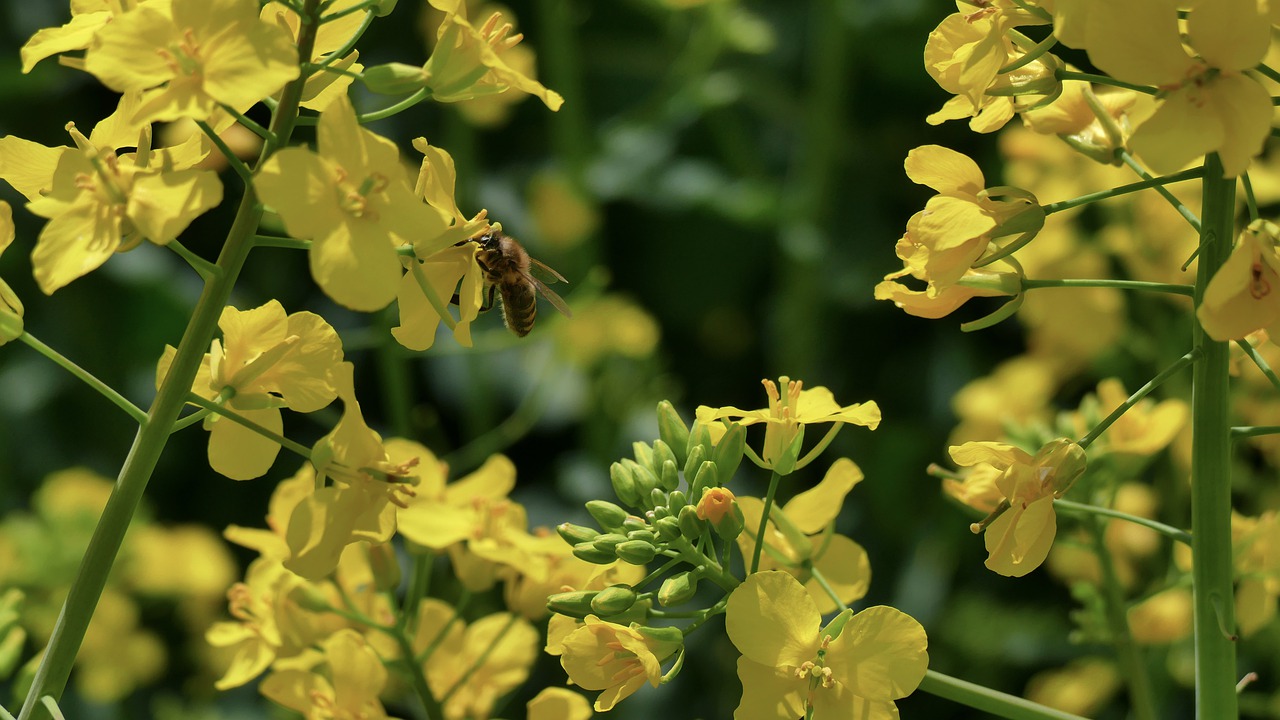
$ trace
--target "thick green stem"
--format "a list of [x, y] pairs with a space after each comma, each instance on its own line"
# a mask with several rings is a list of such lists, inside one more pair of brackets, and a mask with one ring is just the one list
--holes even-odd
[[[1193, 371], [1192, 406], [1192, 508], [1194, 615], [1197, 719], [1210, 720], [1237, 718], [1231, 518], [1230, 428], [1228, 372], [1229, 358], [1228, 343], [1213, 341], [1196, 322], [1192, 341], [1202, 354]], [[1230, 253], [1234, 228], [1235, 178], [1224, 179], [1221, 162], [1215, 153], [1206, 158], [1203, 186], [1203, 215], [1197, 280], [1196, 306], [1201, 303], [1206, 286]]]
[[1094, 552], [1098, 559], [1102, 577], [1102, 589], [1105, 600], [1105, 615], [1119, 666], [1128, 686], [1132, 715], [1137, 720], [1155, 720], [1158, 716], [1155, 698], [1146, 664], [1138, 647], [1134, 642], [1129, 629], [1125, 601], [1110, 550], [1105, 545], [1105, 523], [1097, 516], [1088, 524], [1093, 534]]
[[[39, 700], [46, 695], [60, 699], [84, 636], [127, 529], [169, 437], [171, 429], [185, 403], [194, 378], [215, 331], [218, 320], [252, 245], [262, 211], [252, 187], [247, 187], [216, 265], [218, 273], [206, 284], [182, 338], [170, 368], [124, 462], [64, 604], [19, 716], [19, 720], [50, 716]], [[290, 136], [303, 86], [302, 79], [287, 85], [273, 120], [272, 130], [283, 144]], [[314, 45], [315, 23], [303, 23], [299, 41], [299, 56], [309, 57]], [[278, 148], [278, 144], [266, 143], [261, 156], [263, 160]], [[320, 0], [306, 0], [307, 11], [312, 13]]]
[[760, 521], [757, 531], [755, 540], [756, 544], [748, 574], [757, 572], [763, 548], [764, 548], [767, 525], [781, 477], [777, 472], [773, 472], [765, 497]]

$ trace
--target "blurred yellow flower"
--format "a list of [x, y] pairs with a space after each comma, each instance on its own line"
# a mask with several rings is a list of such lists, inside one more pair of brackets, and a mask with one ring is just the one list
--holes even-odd
[[1112, 661], [1098, 658], [1084, 658], [1073, 661], [1064, 667], [1039, 672], [1029, 680], [1024, 694], [1027, 699], [1067, 713], [1083, 716], [1092, 716], [1102, 709], [1122, 686], [1122, 677]]
[[281, 669], [264, 678], [259, 691], [271, 700], [303, 714], [310, 720], [388, 720], [379, 696], [387, 681], [387, 672], [380, 658], [358, 632], [343, 628], [322, 641], [323, 663], [328, 672], [323, 674], [317, 669]]
[[437, 698], [449, 697], [444, 704], [444, 715], [447, 720], [490, 717], [498, 700], [525, 682], [537, 657], [540, 640], [539, 632], [526, 620], [506, 612], [487, 615], [469, 624], [455, 619], [456, 610], [439, 601], [429, 598], [420, 606], [418, 627], [414, 648], [419, 654], [432, 644], [437, 645], [424, 664], [427, 683]]
[[893, 701], [909, 695], [923, 679], [928, 664], [927, 641], [923, 628], [911, 617], [889, 606], [874, 606], [850, 617], [850, 610], [838, 616], [846, 621], [835, 638], [833, 627], [821, 628], [821, 615], [809, 594], [787, 573], [774, 571], [751, 574], [729, 597], [726, 612], [726, 632], [739, 651], [738, 672], [744, 691], [734, 720], [788, 720], [811, 716], [828, 720], [854, 720], [858, 718], [892, 718], [898, 716]]
[[259, 4], [252, 0], [173, 0], [171, 7], [155, 3], [143, 5], [116, 16], [96, 33], [84, 59], [85, 69], [110, 88], [119, 92], [144, 91], [142, 102], [131, 120], [137, 122], [165, 121], [185, 117], [208, 119], [223, 103], [242, 113], [298, 76], [298, 56], [291, 38], [283, 28], [259, 20]]
[[1190, 636], [1193, 624], [1193, 601], [1190, 587], [1176, 586], [1159, 592], [1130, 607], [1127, 614], [1129, 630], [1134, 642], [1145, 645], [1164, 645], [1173, 643]]
[[527, 720], [589, 720], [593, 714], [590, 703], [582, 695], [566, 688], [546, 687], [527, 703]]

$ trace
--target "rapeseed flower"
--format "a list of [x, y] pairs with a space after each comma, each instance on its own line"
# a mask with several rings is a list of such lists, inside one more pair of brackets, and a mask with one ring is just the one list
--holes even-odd
[[649, 628], [633, 623], [629, 626], [603, 621], [593, 615], [587, 615], [583, 625], [569, 634], [562, 643], [561, 663], [572, 682], [588, 690], [602, 690], [594, 704], [595, 711], [607, 712], [635, 692], [646, 682], [657, 688], [662, 676], [661, 663], [683, 647], [683, 637], [677, 628]]
[[1214, 275], [1206, 288], [1197, 316], [1206, 333], [1218, 341], [1241, 339], [1258, 329], [1266, 329], [1271, 337], [1280, 337], [1280, 252], [1276, 249], [1280, 239], [1280, 226], [1266, 220], [1254, 220], [1238, 237], [1232, 253]]

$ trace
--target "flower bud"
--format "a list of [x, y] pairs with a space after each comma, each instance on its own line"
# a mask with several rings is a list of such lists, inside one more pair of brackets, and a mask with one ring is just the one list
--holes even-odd
[[668, 494], [659, 488], [654, 488], [650, 494], [650, 500], [654, 508], [665, 507], [668, 505]]
[[626, 611], [634, 605], [637, 599], [637, 593], [629, 586], [620, 584], [611, 586], [600, 591], [591, 599], [590, 604], [593, 611], [602, 618], [611, 617]]
[[703, 521], [697, 515], [696, 509], [692, 506], [685, 505], [680, 511], [678, 517], [678, 521], [681, 533], [688, 540], [693, 541], [702, 535], [704, 527]]
[[651, 500], [653, 491], [659, 488], [659, 481], [657, 476], [648, 468], [642, 465], [632, 462], [624, 460], [623, 463], [630, 463], [629, 467], [635, 479], [642, 503], [647, 503], [644, 507], [653, 507]]
[[727, 483], [731, 481], [742, 459], [744, 451], [746, 438], [746, 428], [738, 423], [732, 423], [727, 426], [726, 433], [715, 446], [710, 456], [710, 460], [716, 464], [721, 483]]
[[1055, 498], [1062, 497], [1087, 468], [1087, 454], [1083, 448], [1072, 440], [1065, 438], [1060, 438], [1042, 446], [1033, 459], [1033, 464], [1041, 475], [1041, 484], [1051, 487]]
[[663, 441], [659, 439], [655, 441], [653, 445], [654, 455], [653, 462], [655, 474], [663, 476], [665, 464], [669, 461], [679, 467], [675, 454], [669, 446]]
[[556, 527], [557, 532], [561, 538], [571, 545], [576, 545], [580, 543], [589, 543], [594, 541], [600, 534], [597, 530], [583, 526], [573, 524], [565, 522]]
[[423, 67], [395, 62], [366, 68], [362, 74], [364, 83], [371, 92], [380, 94], [395, 95], [412, 93], [426, 86], [428, 79]]
[[642, 565], [652, 561], [656, 554], [656, 548], [649, 542], [632, 540], [620, 543], [614, 548], [617, 558], [634, 565]]
[[592, 603], [593, 598], [597, 595], [598, 591], [573, 591], [552, 594], [547, 599], [547, 609], [552, 612], [570, 617], [581, 619], [593, 612]]
[[635, 462], [650, 469], [654, 468], [654, 453], [652, 447], [645, 443], [637, 441], [633, 443], [633, 451]]
[[707, 456], [706, 450], [700, 445], [695, 445], [689, 452], [683, 467], [683, 473], [687, 482], [691, 483], [702, 463], [706, 460]]
[[580, 559], [590, 563], [602, 565], [608, 565], [615, 561], [616, 556], [609, 552], [602, 551], [596, 548], [593, 543], [580, 543], [575, 545], [572, 551], [574, 556]]
[[615, 547], [628, 539], [625, 535], [618, 533], [606, 533], [598, 536], [591, 544], [594, 548], [604, 552], [613, 552]]
[[588, 512], [606, 531], [613, 531], [621, 527], [623, 523], [628, 517], [627, 511], [615, 504], [604, 500], [592, 500], [584, 504]]
[[668, 578], [663, 582], [658, 592], [657, 597], [659, 604], [665, 607], [670, 607], [681, 604], [691, 599], [696, 594], [698, 578], [694, 573], [686, 571], [679, 573]]
[[681, 529], [678, 521], [675, 517], [667, 516], [655, 521], [654, 526], [657, 537], [666, 542], [670, 542], [681, 536]]
[[681, 508], [689, 504], [688, 499], [684, 492], [679, 490], [674, 490], [668, 494], [667, 507], [673, 512], [678, 513]]
[[708, 461], [704, 461], [698, 469], [691, 483], [689, 497], [695, 502], [699, 502], [705, 490], [720, 486], [718, 466], [714, 462]]
[[669, 401], [663, 400], [658, 403], [657, 410], [657, 419], [660, 438], [675, 454], [677, 462], [683, 465], [686, 461], [689, 449], [688, 444], [690, 432], [687, 425]]
[[620, 531], [626, 534], [638, 530], [649, 530], [649, 524], [639, 517], [633, 516], [629, 516], [622, 524]]
[[715, 444], [709, 425], [696, 421], [690, 432], [686, 452], [687, 456], [692, 454], [694, 447], [702, 446], [704, 453], [704, 457], [709, 456]]
[[745, 525], [745, 518], [732, 492], [722, 487], [714, 487], [704, 493], [696, 508], [696, 516], [710, 523], [722, 539], [733, 540], [741, 533]]
[[651, 544], [655, 543], [657, 539], [655, 534], [651, 531], [646, 529], [641, 530], [635, 530], [627, 533], [625, 537], [629, 540], [637, 540], [647, 542]]
[[621, 502], [630, 507], [637, 508], [641, 506], [641, 496], [632, 473], [629, 468], [622, 463], [614, 462], [610, 467], [610, 481], [616, 496]]
[[679, 485], [680, 480], [678, 468], [676, 462], [672, 459], [663, 460], [660, 476], [660, 484], [663, 489], [669, 491], [674, 491]]

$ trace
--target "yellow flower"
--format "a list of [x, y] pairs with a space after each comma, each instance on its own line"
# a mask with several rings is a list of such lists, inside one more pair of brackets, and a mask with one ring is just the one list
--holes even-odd
[[334, 102], [320, 118], [318, 130], [318, 155], [304, 148], [291, 147], [274, 154], [265, 164], [254, 183], [262, 199], [278, 212], [291, 236], [313, 240], [309, 254], [311, 273], [324, 292], [344, 306], [361, 311], [379, 310], [395, 299], [402, 269], [396, 249], [422, 235], [439, 237], [447, 226], [446, 218], [414, 197], [394, 143], [361, 127], [346, 97]]
[[1232, 526], [1235, 571], [1238, 578], [1236, 597], [1236, 615], [1241, 634], [1247, 637], [1273, 622], [1277, 613], [1277, 599], [1280, 595], [1280, 518], [1275, 511], [1267, 511], [1255, 519], [1233, 513]]
[[1259, 329], [1267, 329], [1271, 336], [1280, 338], [1280, 253], [1276, 252], [1280, 239], [1280, 227], [1266, 220], [1254, 220], [1238, 237], [1232, 253], [1210, 280], [1196, 314], [1208, 336], [1218, 341], [1240, 339]]
[[1193, 619], [1193, 599], [1189, 588], [1175, 586], [1157, 593], [1130, 607], [1127, 613], [1128, 626], [1134, 642], [1144, 645], [1167, 645], [1189, 637], [1192, 631]]
[[88, 48], [97, 32], [118, 16], [135, 6], [148, 5], [161, 9], [167, 9], [171, 0], [139, 0], [135, 3], [122, 3], [103, 0], [97, 1], [73, 0], [70, 4], [72, 16], [69, 22], [57, 28], [41, 28], [21, 47], [22, 72], [27, 73], [41, 60], [56, 54]]
[[898, 244], [897, 253], [913, 276], [928, 281], [936, 288], [935, 293], [959, 281], [987, 249], [994, 238], [1015, 233], [1037, 232], [1043, 224], [1044, 215], [1034, 195], [1016, 188], [1004, 187], [984, 188], [984, 177], [976, 163], [961, 153], [936, 145], [927, 145], [912, 149], [904, 164], [907, 175], [916, 183], [929, 186], [940, 193], [928, 201], [924, 210], [909, 218], [906, 235]]
[[144, 91], [142, 102], [131, 120], [138, 122], [166, 121], [184, 117], [207, 120], [223, 103], [242, 113], [298, 76], [298, 55], [289, 34], [283, 28], [259, 20], [259, 4], [251, 0], [173, 0], [171, 9], [157, 4], [142, 5], [115, 17], [95, 35], [85, 57], [85, 69], [99, 78], [106, 86], [119, 92]]
[[[23, 315], [24, 307], [17, 295], [4, 280], [0, 278], [0, 346], [21, 336], [24, 331]], [[0, 255], [11, 244], [15, 237], [15, 228], [12, 218], [12, 207], [6, 202], [0, 200]]]
[[1044, 562], [1056, 533], [1056, 518], [1052, 500], [1062, 496], [1085, 470], [1086, 457], [1082, 448], [1070, 440], [1060, 439], [1046, 444], [1033, 456], [1013, 446], [994, 442], [971, 442], [949, 448], [951, 457], [960, 467], [973, 467], [989, 473], [984, 466], [988, 466], [1001, 473], [994, 483], [1005, 498], [986, 520], [973, 526], [975, 533], [986, 528], [985, 543], [989, 556], [985, 566], [1004, 576], [1022, 577]]
[[[850, 460], [842, 458], [834, 462], [818, 485], [795, 496], [780, 508], [774, 508], [766, 527], [765, 542], [771, 550], [761, 553], [760, 571], [779, 569], [786, 571], [803, 584], [822, 614], [837, 610], [836, 602], [828, 595], [827, 586], [835, 591], [841, 603], [850, 604], [866, 595], [871, 581], [871, 570], [868, 556], [864, 548], [846, 536], [831, 532], [848, 492], [864, 478], [862, 471]], [[756, 535], [763, 510], [763, 501], [753, 497], [738, 498], [744, 519], [745, 532], [737, 537], [744, 558], [755, 557]], [[825, 585], [814, 578], [814, 569], [824, 577]]]
[[594, 704], [595, 711], [606, 712], [614, 708], [618, 703], [638, 690], [646, 681], [654, 687], [658, 686], [662, 674], [661, 663], [683, 647], [683, 637], [677, 628], [647, 628], [634, 623], [628, 626], [602, 621], [594, 615], [588, 615], [583, 626], [569, 634], [562, 643], [561, 663], [572, 682], [588, 690], [602, 690]]
[[261, 683], [260, 692], [273, 701], [304, 714], [307, 718], [318, 720], [384, 720], [388, 717], [378, 697], [386, 684], [387, 672], [380, 658], [358, 632], [344, 628], [322, 641], [323, 663], [329, 672], [322, 674], [315, 669], [283, 669], [272, 673]]
[[735, 720], [791, 720], [809, 715], [826, 720], [887, 720], [898, 716], [893, 701], [911, 694], [923, 679], [928, 662], [927, 641], [923, 628], [911, 617], [888, 606], [874, 606], [850, 617], [850, 610], [840, 615], [842, 631], [831, 625], [821, 629], [821, 615], [811, 597], [791, 575], [773, 570], [750, 575], [729, 597], [726, 613], [726, 632], [742, 654], [737, 664], [744, 695], [734, 715]]
[[767, 379], [762, 381], [769, 399], [769, 408], [747, 411], [731, 406], [716, 408], [700, 405], [696, 411], [697, 420], [705, 425], [717, 420], [735, 421], [745, 426], [764, 421], [766, 428], [763, 450], [760, 455], [766, 468], [772, 468], [785, 475], [804, 466], [797, 463], [804, 427], [809, 424], [836, 423], [837, 428], [846, 422], [874, 429], [878, 427], [881, 417], [878, 405], [873, 401], [841, 407], [835, 400], [830, 390], [821, 386], [805, 390], [801, 381], [793, 381], [783, 375], [778, 382], [785, 390], [785, 395], [779, 394], [779, 386]]
[[[356, 61], [359, 56], [358, 50], [352, 50], [348, 55], [332, 62], [327, 70], [317, 70], [306, 80], [299, 103], [302, 107], [323, 112], [332, 102], [345, 95], [354, 78], [349, 73], [360, 73], [365, 67]], [[358, 30], [364, 21], [365, 12], [349, 12], [336, 20], [323, 22], [316, 30], [311, 62], [318, 63], [326, 60], [328, 55], [340, 49]], [[263, 5], [260, 15], [262, 21], [270, 25], [287, 28], [295, 45], [301, 24], [300, 19], [294, 9], [277, 0]], [[338, 0], [327, 7], [324, 14], [329, 15], [356, 6], [360, 0]]]
[[1067, 713], [1088, 717], [1094, 716], [1105, 707], [1121, 686], [1122, 677], [1112, 661], [1104, 659], [1086, 657], [1071, 662], [1064, 667], [1039, 672], [1029, 680], [1024, 694], [1027, 699]]
[[490, 717], [497, 701], [525, 682], [538, 655], [540, 634], [529, 622], [508, 613], [493, 613], [468, 624], [455, 619], [455, 609], [436, 599], [425, 599], [419, 607], [419, 622], [413, 648], [419, 654], [434, 643], [436, 648], [424, 663], [427, 682], [437, 699], [450, 693], [444, 705], [444, 715], [447, 720]]
[[429, 0], [432, 6], [447, 13], [438, 30], [436, 47], [424, 67], [427, 87], [431, 88], [433, 100], [452, 102], [501, 93], [513, 89], [539, 97], [550, 110], [557, 111], [563, 102], [563, 98], [513, 67], [504, 56], [522, 40], [522, 34], [511, 35], [512, 25], [504, 22], [501, 13], [494, 12], [478, 30], [467, 20], [465, 0]]
[[1269, 136], [1273, 109], [1267, 89], [1247, 72], [1263, 61], [1271, 41], [1270, 23], [1265, 7], [1254, 0], [1221, 0], [1198, 4], [1186, 14], [1185, 36], [1180, 32], [1178, 7], [1163, 0], [1136, 0], [1132, 2], [1095, 2], [1089, 9], [1085, 45], [1092, 63], [1118, 80], [1158, 87], [1163, 103], [1132, 134], [1131, 147], [1158, 174], [1175, 172], [1204, 154], [1218, 152], [1227, 178], [1244, 173]]
[[[1096, 447], [1106, 453], [1150, 457], [1167, 447], [1182, 430], [1189, 417], [1187, 402], [1177, 399], [1168, 399], [1157, 404], [1147, 398], [1129, 409], [1106, 430]], [[1082, 434], [1103, 418], [1121, 406], [1130, 396], [1118, 378], [1106, 378], [1098, 384], [1096, 395], [1096, 407], [1092, 408], [1086, 418], [1083, 412], [1077, 413], [1076, 426]]]
[[[225, 307], [218, 322], [224, 334], [221, 341], [215, 339], [194, 381], [193, 392], [211, 401], [224, 400], [225, 407], [279, 435], [283, 429], [280, 407], [287, 407], [298, 412], [313, 412], [330, 404], [338, 392], [327, 380], [327, 373], [342, 360], [341, 342], [333, 328], [319, 316], [305, 311], [287, 315], [278, 301], [272, 300], [260, 307], [242, 312], [233, 307]], [[253, 479], [267, 473], [281, 448], [276, 442], [215, 413], [205, 418], [204, 427], [211, 432], [208, 454], [211, 467], [222, 475], [237, 480]], [[177, 349], [168, 345], [158, 365], [157, 386], [164, 380]]]
[[435, 550], [442, 550], [479, 534], [489, 514], [489, 507], [506, 503], [508, 495], [515, 486], [516, 471], [513, 463], [503, 455], [492, 455], [478, 470], [451, 483], [447, 483], [448, 467], [425, 448], [421, 448], [418, 473], [419, 481], [414, 494], [399, 510], [397, 521], [400, 534], [414, 543]]
[[67, 129], [78, 147], [49, 148], [10, 136], [0, 141], [0, 152], [7, 156], [0, 165], [0, 176], [29, 199], [28, 210], [50, 220], [41, 231], [32, 255], [35, 277], [42, 291], [49, 294], [102, 265], [111, 255], [132, 249], [145, 238], [162, 246], [180, 235], [193, 219], [222, 202], [222, 186], [215, 172], [193, 169], [177, 169], [172, 163], [151, 155], [139, 159], [135, 154], [118, 155], [111, 145], [98, 145], [68, 124]]
[[527, 703], [527, 720], [588, 720], [592, 715], [592, 709], [588, 701], [581, 695], [566, 688], [546, 687]]
[[1022, 272], [1004, 258], [980, 269], [969, 269], [953, 284], [944, 286], [930, 281], [924, 291], [914, 290], [896, 280], [910, 274], [920, 280], [928, 279], [923, 263], [930, 254], [923, 247], [914, 245], [907, 236], [899, 241], [899, 251], [906, 253], [904, 269], [887, 275], [874, 289], [875, 300], [891, 300], [900, 309], [913, 316], [934, 319], [948, 315], [974, 297], [1018, 296], [1021, 292]]

